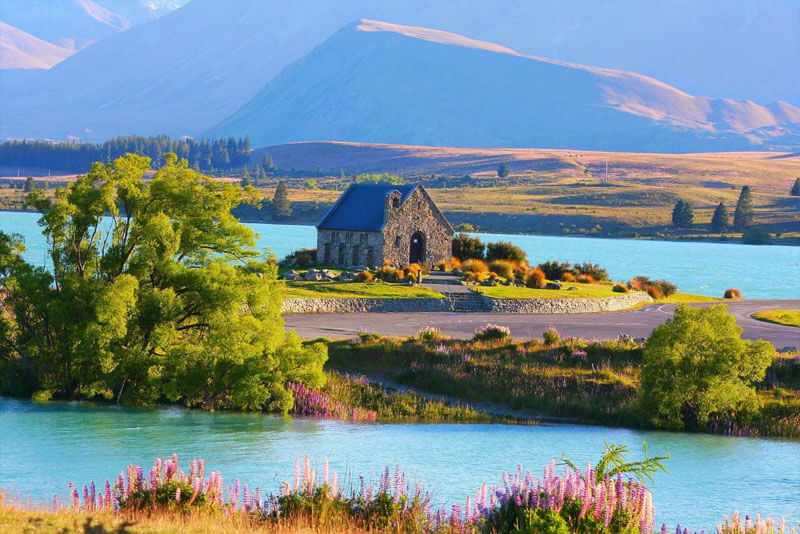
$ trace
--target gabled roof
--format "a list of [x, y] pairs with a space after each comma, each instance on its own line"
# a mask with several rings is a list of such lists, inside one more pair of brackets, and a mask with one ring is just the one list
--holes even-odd
[[384, 214], [385, 199], [390, 193], [397, 191], [402, 194], [401, 205], [419, 185], [358, 184], [353, 182], [342, 194], [334, 204], [316, 225], [317, 229], [363, 231], [381, 231], [385, 225]]

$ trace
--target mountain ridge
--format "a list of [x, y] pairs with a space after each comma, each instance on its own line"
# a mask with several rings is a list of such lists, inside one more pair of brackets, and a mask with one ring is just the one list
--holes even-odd
[[[582, 65], [523, 54], [505, 46], [433, 29], [362, 19], [346, 25], [308, 55], [290, 65], [231, 116], [204, 133], [207, 137], [250, 135], [256, 146], [296, 141], [328, 140], [446, 146], [579, 148], [584, 149], [681, 151], [696, 145], [711, 150], [750, 149], [762, 144], [798, 143], [800, 127], [790, 122], [800, 111], [787, 103], [778, 106], [779, 116], [756, 102], [696, 97], [653, 78], [621, 70]], [[494, 75], [500, 81], [496, 85], [477, 72]], [[511, 84], [527, 87], [524, 92]], [[449, 102], [441, 95], [453, 95]], [[501, 116], [508, 115], [505, 127]]]

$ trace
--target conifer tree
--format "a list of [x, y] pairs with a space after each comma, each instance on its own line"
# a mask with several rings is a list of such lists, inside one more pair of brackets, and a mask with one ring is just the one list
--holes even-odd
[[501, 163], [497, 170], [497, 173], [498, 177], [503, 178], [507, 177], [509, 174], [509, 170], [507, 165], [505, 162]]
[[798, 177], [795, 181], [790, 193], [793, 196], [800, 196], [800, 177]]
[[715, 209], [711, 222], [711, 228], [713, 232], [720, 233], [727, 231], [729, 224], [729, 218], [727, 210], [722, 201], [721, 200]]
[[675, 227], [684, 228], [691, 226], [693, 219], [693, 211], [689, 202], [679, 199], [675, 205], [672, 214], [672, 222]]
[[252, 181], [251, 178], [247, 165], [245, 164], [242, 171], [241, 185], [244, 187], [252, 185]]
[[291, 214], [292, 208], [288, 193], [288, 188], [282, 180], [278, 183], [272, 202], [272, 208], [273, 218], [277, 220], [287, 219]]
[[749, 186], [745, 185], [742, 189], [736, 205], [734, 216], [734, 227], [738, 230], [742, 231], [753, 222], [753, 218], [754, 212], [751, 192]]

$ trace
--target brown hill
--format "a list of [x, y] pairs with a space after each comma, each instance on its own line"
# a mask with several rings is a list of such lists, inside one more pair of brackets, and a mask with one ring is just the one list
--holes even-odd
[[0, 69], [48, 69], [71, 55], [74, 51], [45, 41], [20, 29], [0, 21]]

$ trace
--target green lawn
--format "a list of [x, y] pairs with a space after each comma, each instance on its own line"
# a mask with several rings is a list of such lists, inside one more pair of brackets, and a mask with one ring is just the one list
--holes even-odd
[[755, 319], [763, 321], [787, 326], [800, 327], [800, 310], [769, 310], [765, 311], [757, 312], [751, 316]]
[[[489, 297], [507, 299], [531, 299], [536, 298], [540, 299], [567, 298], [596, 298], [618, 296], [625, 295], [621, 293], [612, 292], [612, 286], [600, 284], [589, 284], [573, 283], [564, 283], [564, 290], [533, 289], [525, 287], [503, 286], [476, 286], [475, 291], [479, 292]], [[576, 287], [576, 290], [567, 290], [567, 288], [572, 286]]]
[[385, 298], [389, 299], [404, 298], [445, 298], [442, 294], [424, 287], [378, 282], [368, 283], [348, 282], [310, 282], [292, 281], [285, 284], [284, 297], [338, 298]]
[[658, 303], [688, 303], [711, 302], [724, 302], [732, 299], [726, 299], [702, 295], [686, 293], [677, 293], [657, 300]]

